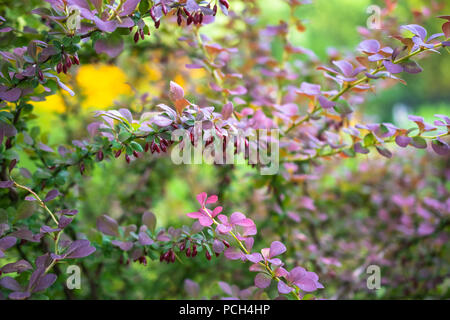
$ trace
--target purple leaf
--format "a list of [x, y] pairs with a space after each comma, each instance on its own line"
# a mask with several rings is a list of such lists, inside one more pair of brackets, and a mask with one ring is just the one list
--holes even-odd
[[388, 60], [384, 60], [383, 63], [384, 67], [385, 65], [386, 70], [393, 74], [401, 73], [403, 71], [403, 67], [401, 65], [392, 63], [392, 62]]
[[36, 201], [37, 199], [33, 196], [26, 196], [25, 199], [27, 201]]
[[223, 106], [222, 111], [221, 113], [224, 120], [227, 120], [232, 115], [233, 111], [233, 104], [232, 102], [228, 102]]
[[118, 228], [118, 223], [112, 218], [106, 215], [101, 215], [97, 220], [97, 227], [103, 234], [113, 236], [117, 236], [119, 235]]
[[285, 252], [286, 252], [286, 248], [284, 244], [279, 241], [276, 241], [272, 242], [270, 247], [269, 256], [271, 258], [275, 256], [277, 256]]
[[22, 89], [18, 88], [14, 88], [6, 90], [2, 90], [0, 87], [0, 99], [2, 99], [9, 102], [13, 102], [17, 101], [20, 97], [22, 93]]
[[287, 294], [293, 291], [294, 289], [286, 284], [285, 285], [284, 281], [280, 280], [278, 283], [278, 289], [279, 293], [283, 294]]
[[37, 146], [40, 150], [52, 153], [55, 152], [53, 149], [46, 145], [41, 142], [39, 142]]
[[147, 212], [149, 211], [145, 212], [144, 213], [142, 217], [142, 223], [147, 226], [148, 229], [152, 231], [154, 231], [154, 230], [156, 226], [156, 216], [151, 212]]
[[15, 244], [17, 240], [15, 237], [11, 236], [7, 236], [5, 237], [0, 239], [0, 250], [3, 251], [4, 251], [15, 245]]
[[185, 279], [184, 284], [184, 288], [186, 292], [187, 292], [189, 296], [194, 297], [194, 298], [198, 296], [200, 287], [199, 286], [197, 283], [189, 279]]
[[111, 33], [115, 31], [117, 27], [117, 23], [115, 20], [111, 21], [104, 21], [99, 18], [95, 16], [94, 19], [93, 19], [98, 28], [102, 31], [106, 32]]
[[32, 267], [30, 263], [25, 260], [19, 260], [18, 262], [12, 263], [7, 264], [0, 269], [1, 272], [5, 274], [15, 272], [20, 273], [24, 271], [32, 269]]
[[154, 243], [154, 241], [150, 238], [146, 232], [139, 232], [139, 235], [138, 240], [141, 245], [150, 245]]
[[319, 95], [318, 100], [320, 104], [324, 109], [328, 109], [333, 108], [336, 104], [336, 102], [332, 101], [329, 100], [322, 96], [320, 96]]
[[259, 253], [254, 253], [246, 255], [246, 257], [250, 262], [257, 263], [261, 261], [262, 259], [263, 261], [262, 255]]
[[366, 40], [361, 42], [359, 46], [359, 49], [364, 52], [369, 53], [375, 54], [375, 53], [379, 52], [381, 47], [379, 42], [377, 40], [369, 39], [371, 40]]
[[448, 155], [450, 153], [450, 149], [448, 144], [440, 139], [439, 138], [437, 139], [432, 141], [432, 149], [438, 154], [444, 156]]
[[125, 242], [117, 240], [115, 240], [111, 241], [112, 244], [118, 247], [122, 250], [124, 251], [128, 251], [133, 247], [133, 243], [131, 242]]
[[346, 77], [352, 77], [353, 75], [353, 68], [352, 64], [344, 60], [341, 60], [337, 61], [333, 61], [332, 63], [337, 66]]
[[7, 289], [15, 291], [20, 291], [24, 289], [20, 286], [20, 284], [13, 278], [8, 276], [0, 279], [0, 286], [1, 286]]
[[426, 38], [427, 32], [424, 28], [416, 24], [412, 24], [408, 25], [404, 25], [399, 28], [402, 29], [407, 30], [418, 36], [423, 40]]
[[405, 72], [412, 74], [416, 74], [422, 72], [423, 70], [418, 64], [417, 62], [413, 61], [409, 61], [405, 63], [403, 63], [401, 64]]
[[123, 9], [119, 16], [125, 16], [130, 15], [134, 11], [141, 0], [128, 0], [123, 4], [122, 9]]
[[9, 188], [13, 186], [14, 184], [14, 182], [12, 181], [0, 181], [0, 188]]
[[411, 146], [412, 145], [416, 148], [422, 149], [426, 149], [427, 148], [427, 144], [425, 139], [421, 137], [413, 137], [411, 142]]
[[360, 142], [356, 142], [358, 143], [355, 143], [354, 147], [354, 151], [358, 153], [364, 154], [368, 154], [370, 152], [369, 149], [363, 147], [361, 143]]
[[396, 144], [401, 147], [403, 148], [407, 147], [412, 140], [412, 138], [405, 136], [397, 136], [395, 139]]
[[160, 127], [164, 127], [168, 126], [173, 123], [173, 120], [168, 118], [167, 117], [158, 115], [153, 118], [152, 117], [152, 122]]
[[176, 83], [172, 81], [170, 83], [170, 89], [169, 96], [172, 101], [180, 100], [184, 98], [184, 91], [182, 87]]
[[96, 251], [95, 247], [88, 245], [84, 245], [86, 246], [82, 246], [74, 250], [73, 252], [66, 256], [66, 258], [70, 258], [73, 259], [78, 258], [82, 258], [90, 255]]
[[376, 150], [380, 153], [379, 154], [387, 158], [391, 158], [392, 157], [392, 153], [386, 148], [380, 146], [376, 146]]
[[230, 260], [246, 259], [244, 254], [239, 250], [233, 247], [229, 247], [231, 248], [227, 248], [224, 253], [225, 257]]
[[12, 300], [24, 300], [30, 297], [32, 295], [28, 292], [19, 292], [17, 291], [10, 294], [9, 297]]
[[255, 277], [254, 282], [256, 287], [263, 289], [267, 288], [270, 284], [272, 279], [272, 277], [264, 273], [258, 273]]
[[117, 56], [122, 52], [124, 47], [124, 43], [122, 39], [117, 40], [109, 39], [100, 39], [95, 42], [94, 48], [97, 53], [104, 53], [108, 55], [109, 57], [113, 58]]
[[233, 295], [233, 292], [231, 287], [228, 283], [221, 281], [218, 282], [218, 283], [221, 288], [224, 292], [225, 293], [231, 296]]
[[59, 222], [58, 227], [62, 229], [68, 226], [73, 220], [72, 218], [64, 217], [66, 216], [61, 216], [59, 220]]
[[221, 241], [217, 239], [215, 239], [213, 243], [213, 250], [215, 253], [219, 253], [223, 252], [223, 251], [225, 247], [225, 246], [222, 241]]
[[44, 200], [42, 201], [46, 202], [50, 201], [54, 199], [60, 195], [59, 191], [55, 189], [52, 189], [52, 190], [48, 192]]
[[40, 278], [37, 282], [36, 286], [32, 289], [32, 292], [38, 292], [46, 290], [48, 288], [56, 281], [57, 277], [55, 274], [45, 274], [44, 276], [40, 277]]

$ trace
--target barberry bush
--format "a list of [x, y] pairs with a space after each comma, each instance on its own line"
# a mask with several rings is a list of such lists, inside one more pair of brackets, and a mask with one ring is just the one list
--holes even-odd
[[[309, 33], [322, 34], [313, 27], [322, 24], [328, 33], [343, 37], [333, 21], [308, 21], [308, 12], [315, 20], [321, 17], [310, 8], [338, 7], [330, 2], [287, 0], [283, 1], [171, 0], [37, 0], [0, 6], [0, 299], [170, 299], [174, 298], [245, 299], [450, 298], [449, 233], [450, 229], [448, 104], [437, 108], [435, 103], [419, 116], [398, 107], [394, 119], [387, 117], [382, 94], [402, 86], [404, 100], [420, 99], [428, 89], [448, 102], [448, 56], [450, 21], [445, 0], [415, 9], [396, 1], [381, 1], [377, 27], [351, 29], [359, 44], [315, 52], [301, 44]], [[199, 155], [203, 164], [180, 162], [176, 156], [199, 148], [213, 151]], [[369, 282], [369, 270], [378, 270], [379, 279]], [[339, 19], [343, 8], [326, 16]], [[264, 148], [266, 157], [257, 152]]]

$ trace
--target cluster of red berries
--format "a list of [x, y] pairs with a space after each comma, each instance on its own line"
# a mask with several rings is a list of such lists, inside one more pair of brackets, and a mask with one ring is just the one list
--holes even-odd
[[134, 258], [134, 262], [138, 261], [139, 263], [145, 265], [143, 266], [147, 266], [147, 258], [145, 256], [141, 256], [139, 257], [135, 259]]
[[[140, 39], [143, 40], [145, 39], [145, 34], [143, 29], [142, 28], [138, 28], [134, 35], [134, 42], [137, 43]], [[150, 32], [148, 29], [147, 34], [149, 36], [150, 36]], [[133, 28], [131, 26], [130, 30], [131, 32]]]
[[[153, 140], [150, 144], [149, 142], [146, 143], [144, 148], [144, 152], [148, 152], [150, 150], [152, 154], [156, 152], [159, 153], [163, 152], [167, 152], [167, 148], [174, 142], [170, 141], [169, 141], [163, 138], [158, 139], [160, 140], [159, 144], [154, 141]], [[97, 159], [98, 161], [102, 161], [104, 157], [103, 150], [102, 152], [101, 150], [97, 152]], [[115, 158], [119, 158], [122, 153], [122, 149], [118, 149], [115, 154]], [[131, 163], [131, 157], [127, 154], [125, 154], [125, 159], [127, 163]], [[134, 158], [139, 158], [140, 154], [135, 150], [134, 149], [133, 154]]]
[[[177, 17], [177, 23], [180, 27], [182, 25], [184, 18], [186, 21], [186, 25], [190, 26], [193, 22], [194, 25], [200, 25], [203, 23], [204, 13], [200, 10], [195, 11], [190, 13], [184, 6], [178, 8], [176, 13]], [[154, 6], [149, 11], [149, 16], [153, 19], [156, 29], [158, 29], [160, 25], [160, 20], [156, 18]], [[162, 2], [156, 5], [161, 5], [161, 10], [165, 16], [169, 11], [166, 5]], [[226, 0], [219, 0], [220, 4], [229, 9], [229, 2]], [[213, 16], [217, 15], [217, 4], [215, 4], [213, 8]], [[136, 38], [139, 39], [139, 34], [137, 37], [135, 34], [135, 41], [137, 42]], [[206, 7], [210, 9], [210, 4]]]
[[[203, 13], [199, 11], [192, 13], [188, 12], [184, 7], [183, 10], [186, 16], [186, 25], [190, 25], [190, 24], [194, 23], [194, 25], [201, 25], [203, 21], [204, 15]], [[180, 27], [181, 26], [183, 19], [182, 10], [178, 8], [177, 15], [177, 23]]]
[[163, 138], [161, 138], [159, 144], [158, 144], [154, 141], [153, 140], [150, 144], [147, 142], [144, 148], [144, 151], [147, 152], [150, 150], [152, 154], [155, 152], [159, 153], [161, 152], [165, 152], [167, 151], [167, 147], [172, 144], [172, 141], [169, 141]]
[[[149, 12], [150, 17], [151, 17], [154, 22], [155, 28], [158, 29], [160, 25], [160, 20], [156, 18], [154, 10], [154, 7], [152, 7]], [[162, 4], [161, 2], [162, 8], [162, 10], [165, 15], [167, 14], [167, 9], [163, 2]]]
[[[240, 146], [240, 140], [235, 140], [234, 143], [234, 154], [237, 154], [238, 150]], [[244, 150], [246, 154], [248, 154], [249, 146], [249, 140], [246, 138], [244, 138], [244, 144], [245, 148]], [[205, 142], [205, 147], [206, 147], [213, 143], [215, 139], [214, 137], [209, 137]], [[227, 137], [223, 137], [222, 139], [223, 145], [223, 153], [227, 152], [226, 151], [227, 145]], [[190, 140], [192, 145], [195, 146], [195, 137], [193, 131], [191, 131], [190, 134]]]
[[170, 249], [170, 250], [166, 252], [161, 254], [160, 258], [160, 262], [166, 261], [168, 263], [174, 263], [175, 261], [175, 254], [173, 250], [174, 249]]
[[62, 72], [67, 75], [67, 71], [74, 65], [78, 65], [81, 63], [80, 62], [76, 54], [74, 55], [70, 55], [66, 53], [63, 53], [61, 57], [61, 61], [57, 64], [56, 69], [56, 70], [58, 74]]

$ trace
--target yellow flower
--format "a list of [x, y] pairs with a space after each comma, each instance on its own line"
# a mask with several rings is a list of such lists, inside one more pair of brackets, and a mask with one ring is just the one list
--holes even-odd
[[82, 103], [82, 107], [86, 109], [93, 108], [98, 110], [108, 108], [112, 106], [114, 101], [121, 95], [128, 95], [132, 94], [132, 90], [128, 84], [126, 84], [127, 78], [125, 72], [116, 66], [103, 64], [90, 64], [81, 66], [76, 77], [77, 84], [85, 99]]

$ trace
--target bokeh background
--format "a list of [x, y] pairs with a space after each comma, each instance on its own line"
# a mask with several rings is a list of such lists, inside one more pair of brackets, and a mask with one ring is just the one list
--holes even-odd
[[[62, 92], [48, 97], [46, 101], [35, 103], [36, 125], [41, 126], [41, 134], [50, 146], [86, 137], [86, 125], [93, 120], [93, 111], [125, 106], [136, 112], [155, 105], [166, 92], [170, 79], [181, 85], [193, 100], [207, 90], [207, 75], [201, 70], [188, 70], [183, 66], [191, 60], [181, 52], [171, 49], [185, 45], [177, 40], [183, 32], [173, 24], [165, 24], [159, 32], [134, 45], [131, 36], [126, 42], [124, 51], [117, 59], [97, 54], [88, 46], [80, 57], [82, 64], [64, 79], [77, 94], [74, 98]], [[95, 167], [88, 178], [80, 178], [77, 186], [69, 191], [80, 200], [73, 204], [80, 212], [78, 219], [90, 237], [101, 237], [93, 229], [97, 217], [104, 213], [119, 219], [136, 216], [148, 209], [158, 216], [158, 226], [179, 226], [190, 222], [184, 213], [196, 210], [195, 194], [205, 191], [218, 193], [227, 212], [240, 211], [256, 216], [266, 217], [272, 209], [263, 202], [265, 196], [250, 168], [237, 166], [231, 174], [227, 167], [205, 166], [174, 166], [168, 158], [150, 158], [133, 163], [133, 171], [122, 161], [105, 161]], [[83, 281], [83, 289], [72, 293], [76, 298], [175, 299], [187, 297], [182, 285], [187, 277], [200, 285], [199, 297], [211, 297], [221, 292], [215, 279], [238, 285], [242, 288], [252, 285], [252, 277], [242, 271], [243, 266], [216, 259], [206, 264], [204, 259], [190, 260], [182, 266], [161, 264], [156, 259], [145, 266], [135, 263], [125, 268], [117, 263], [119, 252], [102, 252], [103, 265], [86, 262], [86, 268], [98, 270], [98, 276]], [[421, 62], [424, 71], [418, 75], [406, 75], [407, 86], [401, 84], [370, 94], [368, 100], [361, 106], [368, 121], [385, 121], [403, 125], [407, 114], [421, 115], [429, 122], [435, 113], [450, 115], [450, 59], [444, 54], [430, 56]], [[368, 16], [367, 7], [373, 4], [384, 6], [385, 1], [357, 0], [316, 0], [311, 4], [300, 7], [295, 14], [305, 27], [305, 32], [292, 32], [288, 38], [294, 43], [313, 50], [325, 64], [329, 51], [337, 50], [343, 54], [354, 51], [361, 40], [357, 27], [365, 27]], [[450, 13], [450, 3], [446, 1], [405, 0], [399, 2], [393, 14], [400, 24], [409, 24], [414, 14], [422, 16], [426, 27], [433, 33], [439, 32], [440, 22], [428, 11], [431, 4], [443, 6], [442, 13]], [[31, 9], [41, 5], [41, 1], [0, 1], [0, 14], [16, 24], [17, 28], [30, 27], [41, 28], [38, 16], [27, 14]], [[340, 188], [343, 194], [359, 196], [350, 183], [345, 181], [345, 174], [361, 170], [361, 160], [349, 159], [333, 165], [333, 171], [320, 182], [317, 190]], [[258, 23], [265, 25], [276, 24], [290, 12], [285, 1], [268, 1], [260, 0], [262, 16]], [[404, 293], [390, 289], [373, 292], [358, 288], [343, 298], [402, 298]], [[226, 18], [218, 15], [216, 23], [201, 30], [211, 38], [222, 37], [229, 31], [225, 26]], [[331, 298], [339, 291], [339, 276], [348, 266], [344, 264], [333, 267], [337, 279], [324, 284], [327, 288], [322, 297]], [[450, 282], [447, 274], [437, 292], [419, 292], [418, 297], [442, 297], [448, 295]], [[49, 298], [66, 298], [57, 286], [50, 289]], [[2, 48], [12, 41], [13, 34], [3, 34], [0, 39]], [[277, 223], [277, 216], [269, 215], [261, 227], [264, 240], [264, 224]], [[37, 169], [23, 154], [24, 166], [33, 172]], [[370, 207], [365, 207], [362, 199], [360, 215], [369, 214]], [[272, 43], [274, 57], [280, 54], [277, 43]], [[233, 7], [239, 13], [240, 1], [232, 0]], [[298, 223], [298, 233], [303, 234], [305, 225]], [[299, 244], [299, 252], [308, 246]], [[444, 275], [449, 269], [444, 267], [441, 271]], [[409, 171], [415, 167], [409, 163]], [[305, 258], [306, 267], [311, 266]], [[420, 155], [424, 152], [415, 150]]]

